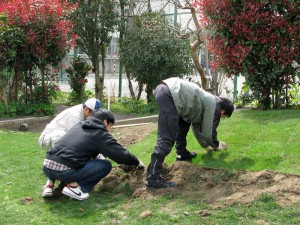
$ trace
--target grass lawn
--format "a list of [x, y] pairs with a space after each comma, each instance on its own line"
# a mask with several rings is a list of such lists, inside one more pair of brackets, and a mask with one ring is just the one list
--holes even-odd
[[[117, 193], [106, 193], [92, 192], [88, 200], [81, 202], [65, 198], [54, 201], [44, 200], [41, 196], [41, 191], [45, 181], [45, 177], [42, 171], [42, 163], [46, 152], [37, 145], [38, 134], [7, 131], [0, 130], [0, 163], [1, 167], [0, 174], [1, 224], [150, 224], [300, 224], [300, 209], [289, 207], [282, 207], [276, 203], [276, 199], [270, 195], [263, 195], [258, 199], [250, 204], [240, 204], [232, 205], [222, 209], [215, 209], [212, 214], [205, 216], [198, 216], [201, 211], [210, 210], [210, 206], [201, 200], [201, 196], [194, 198], [177, 195], [162, 195], [146, 200], [133, 198], [125, 188]], [[188, 149], [197, 152], [198, 156], [192, 163], [206, 167], [223, 168], [230, 170], [245, 170], [252, 171], [271, 170], [282, 173], [287, 173], [300, 175], [300, 166], [299, 162], [300, 154], [300, 110], [257, 111], [245, 110], [233, 114], [231, 118], [222, 120], [218, 129], [218, 138], [228, 144], [228, 150], [223, 152], [215, 152], [208, 154], [197, 143], [191, 131], [188, 136]], [[150, 161], [150, 157], [157, 137], [154, 132], [142, 141], [128, 148], [135, 154], [147, 165]], [[171, 164], [175, 158], [174, 149], [166, 159], [167, 163]], [[150, 209], [152, 216], [142, 219], [139, 214]], [[189, 212], [188, 217], [184, 212]]]

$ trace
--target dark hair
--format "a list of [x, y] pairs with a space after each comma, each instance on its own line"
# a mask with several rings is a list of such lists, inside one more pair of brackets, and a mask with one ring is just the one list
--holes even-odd
[[225, 98], [221, 98], [221, 110], [224, 110], [225, 111], [224, 115], [228, 115], [228, 119], [231, 116], [234, 110], [234, 106], [233, 102]]
[[92, 116], [102, 121], [107, 120], [108, 125], [109, 123], [113, 124], [115, 123], [115, 119], [114, 116], [111, 111], [108, 110], [103, 108], [99, 108], [101, 109], [97, 109], [92, 112]]

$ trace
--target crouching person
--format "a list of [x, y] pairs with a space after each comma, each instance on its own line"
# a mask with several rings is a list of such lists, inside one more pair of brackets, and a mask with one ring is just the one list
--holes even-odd
[[143, 163], [137, 159], [137, 157], [121, 146], [109, 133], [115, 121], [113, 114], [108, 110], [104, 109], [94, 110], [91, 117], [88, 117], [85, 121], [80, 122], [70, 129], [64, 137], [62, 137], [55, 147], [51, 148], [47, 153], [43, 165], [43, 170], [47, 177], [53, 180], [59, 180], [67, 184], [63, 189], [62, 193], [72, 198], [79, 200], [83, 200], [89, 198], [89, 193], [100, 180], [109, 174], [112, 168], [112, 163], [108, 160], [99, 160], [95, 159], [100, 153], [119, 164], [134, 165], [140, 168], [144, 168], [145, 167]]

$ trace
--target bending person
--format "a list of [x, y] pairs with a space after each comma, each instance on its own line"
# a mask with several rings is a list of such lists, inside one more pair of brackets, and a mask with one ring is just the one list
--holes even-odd
[[196, 138], [201, 146], [208, 150], [213, 149], [223, 150], [227, 148], [226, 143], [217, 140], [217, 129], [221, 117], [230, 117], [234, 109], [233, 103], [229, 100], [217, 97], [205, 91], [195, 84], [178, 78], [165, 79], [162, 84], [158, 85], [154, 93], [159, 110], [158, 127], [158, 133], [156, 145], [151, 156], [151, 162], [147, 169], [147, 187], [164, 188], [175, 186], [175, 183], [164, 181], [160, 175], [165, 157], [169, 154], [176, 141], [176, 146], [177, 160], [189, 160], [197, 155], [195, 152], [189, 152], [186, 148], [187, 144], [186, 139], [191, 124]]

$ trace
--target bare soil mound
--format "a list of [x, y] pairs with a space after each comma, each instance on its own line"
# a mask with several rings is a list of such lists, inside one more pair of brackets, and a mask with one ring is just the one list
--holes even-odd
[[232, 173], [221, 169], [206, 168], [197, 166], [187, 162], [176, 162], [169, 167], [165, 164], [163, 176], [166, 180], [171, 180], [177, 184], [176, 187], [164, 189], [147, 189], [145, 179], [145, 171], [139, 170], [125, 171], [123, 166], [114, 167], [110, 175], [105, 178], [100, 182], [99, 191], [117, 191], [121, 185], [127, 184], [129, 185], [134, 198], [146, 199], [155, 197], [155, 196], [168, 194], [173, 195], [179, 194], [182, 196], [198, 198], [210, 204], [214, 207], [223, 207], [235, 203], [249, 203], [258, 198], [262, 194], [269, 194], [274, 195], [280, 205], [285, 206], [295, 206], [300, 209], [300, 176], [284, 174], [280, 174], [269, 171], [255, 172], [250, 172], [240, 171]]
[[[172, 195], [180, 194], [182, 196], [198, 198], [212, 205], [212, 207], [223, 207], [235, 203], [249, 203], [263, 194], [269, 194], [274, 195], [280, 205], [285, 206], [295, 206], [300, 209], [300, 176], [294, 175], [276, 173], [271, 171], [251, 172], [241, 171], [229, 172], [225, 170], [201, 167], [187, 162], [178, 162], [178, 161], [169, 166], [164, 163], [163, 177], [167, 180], [171, 180], [177, 184], [176, 187], [164, 189], [156, 189], [146, 190], [145, 171], [132, 169], [123, 165], [113, 168], [112, 172], [99, 183], [99, 191], [118, 191], [122, 185], [128, 185], [134, 198], [146, 199], [161, 195], [169, 194]], [[114, 131], [118, 140], [123, 146], [127, 146], [140, 140], [157, 128], [155, 124], [145, 126], [120, 128]]]

